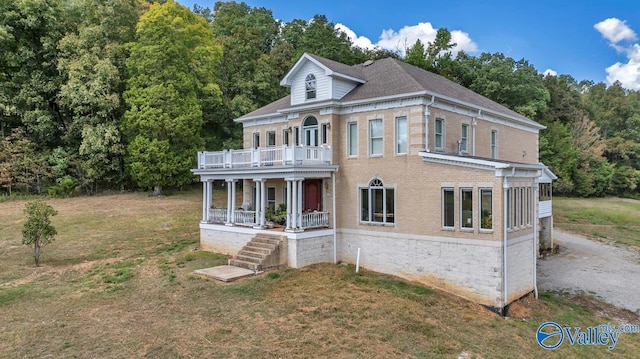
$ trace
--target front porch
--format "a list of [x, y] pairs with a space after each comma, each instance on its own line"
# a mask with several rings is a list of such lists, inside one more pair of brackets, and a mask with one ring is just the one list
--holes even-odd
[[[335, 173], [337, 166], [332, 165], [331, 148], [326, 146], [313, 147], [309, 146], [281, 146], [273, 147], [198, 153], [198, 168], [191, 171], [195, 174], [199, 175], [203, 184], [203, 202], [201, 223], [264, 229], [284, 224], [284, 232], [300, 232], [311, 229], [333, 227], [332, 212], [328, 209], [335, 205]], [[226, 201], [213, 201], [213, 181], [224, 181], [226, 192]], [[242, 192], [238, 193], [240, 186]]]

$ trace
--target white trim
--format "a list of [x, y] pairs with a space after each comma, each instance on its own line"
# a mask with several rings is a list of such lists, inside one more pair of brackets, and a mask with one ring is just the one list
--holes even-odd
[[312, 57], [307, 53], [304, 53], [298, 60], [285, 76], [280, 82], [280, 85], [286, 87], [290, 87], [293, 82], [292, 80], [295, 75], [300, 69], [304, 64], [304, 62], [309, 61], [315, 64], [323, 69], [325, 75], [333, 77], [343, 78], [344, 79], [359, 83], [365, 83], [366, 81], [362, 79], [355, 78], [345, 74], [335, 72], [317, 60]]
[[[319, 110], [320, 115], [343, 115], [414, 106], [428, 106], [473, 118], [495, 124], [503, 125], [533, 133], [537, 133], [547, 127], [528, 119], [524, 120], [461, 101], [455, 100], [425, 91], [416, 92], [351, 101], [329, 100], [290, 106], [273, 113], [257, 116], [243, 117], [233, 120], [248, 127], [262, 124], [282, 122], [286, 121], [287, 114], [294, 114], [298, 112]], [[254, 121], [261, 121], [261, 118], [268, 122], [257, 123]], [[462, 104], [465, 108], [455, 105]], [[251, 120], [255, 122], [248, 124]]]
[[418, 240], [465, 245], [472, 245], [486, 247], [498, 248], [502, 246], [502, 241], [477, 239], [472, 239], [448, 237], [421, 235], [392, 231], [383, 231], [385, 232], [340, 228], [336, 230], [341, 235], [348, 234], [356, 234], [375, 237], [383, 237], [391, 239], [410, 240]]
[[315, 229], [311, 231], [301, 232], [284, 232], [269, 230], [257, 229], [241, 226], [226, 226], [218, 224], [200, 223], [199, 229], [204, 230], [217, 231], [251, 235], [260, 234], [268, 234], [286, 237], [293, 240], [327, 236], [332, 235], [333, 231], [332, 229]]
[[424, 161], [440, 163], [478, 169], [491, 170], [495, 171], [495, 175], [498, 177], [502, 177], [506, 174], [505, 170], [510, 169], [515, 171], [515, 175], [508, 174], [509, 176], [520, 177], [531, 177], [536, 178], [540, 176], [542, 169], [539, 164], [510, 163], [493, 161], [488, 159], [472, 158], [439, 153], [421, 151], [417, 154], [422, 157]]

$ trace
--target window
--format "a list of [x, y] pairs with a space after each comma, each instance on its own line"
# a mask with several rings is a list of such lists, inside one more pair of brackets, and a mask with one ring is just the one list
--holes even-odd
[[531, 225], [531, 187], [527, 187], [526, 190], [526, 222], [527, 226]]
[[294, 145], [297, 146], [300, 144], [299, 139], [299, 129], [296, 125], [296, 127], [294, 127]]
[[289, 144], [289, 131], [288, 129], [284, 129], [282, 133], [282, 137], [283, 145], [288, 146]]
[[551, 190], [551, 183], [540, 183], [539, 186], [539, 200], [542, 201], [547, 201], [551, 200], [552, 195]]
[[507, 224], [506, 223], [508, 230], [509, 228], [510, 230], [512, 221], [511, 220], [512, 215], [511, 196], [511, 189], [507, 189], [506, 192], [506, 200]]
[[253, 148], [256, 149], [260, 147], [260, 134], [256, 132], [256, 133], [253, 134]]
[[318, 122], [316, 118], [312, 116], [308, 116], [304, 121], [303, 126], [303, 145], [306, 146], [314, 147], [318, 146]]
[[357, 156], [357, 146], [358, 148], [357, 139], [357, 123], [355, 122], [351, 122], [347, 124], [348, 128], [347, 130], [348, 134], [347, 142], [349, 143], [347, 145], [348, 149], [348, 155], [349, 157], [353, 157]]
[[491, 157], [492, 159], [496, 159], [497, 157], [497, 131], [493, 130], [491, 132]]
[[383, 183], [378, 179], [374, 179], [369, 183], [369, 187], [365, 188], [360, 188], [360, 194], [361, 212], [360, 219], [363, 222], [378, 223], [394, 223], [394, 214], [395, 192], [393, 188], [389, 187], [384, 187]]
[[442, 212], [442, 226], [446, 228], [454, 228], [454, 216], [455, 212], [454, 207], [454, 188], [443, 188], [442, 193], [442, 205], [443, 203]]
[[467, 152], [469, 151], [468, 147], [468, 135], [469, 125], [467, 124], [462, 124], [461, 131], [461, 136], [460, 151], [463, 152]]
[[461, 228], [467, 228], [465, 229], [473, 228], [473, 190], [469, 188], [462, 188], [461, 191], [461, 195], [460, 199], [461, 203]]
[[434, 144], [436, 149], [443, 149], [444, 147], [444, 120], [436, 117], [435, 122], [435, 142]]
[[369, 121], [369, 137], [370, 141], [369, 148], [371, 156], [382, 155], [383, 153], [383, 124], [382, 119], [375, 119]]
[[275, 209], [275, 204], [276, 194], [275, 187], [267, 187], [267, 206], [268, 208]]
[[267, 134], [267, 146], [275, 146], [276, 144], [276, 135], [275, 131], [268, 131]]
[[317, 98], [316, 97], [316, 77], [312, 74], [308, 74], [310, 75], [307, 75], [305, 80], [306, 98], [308, 100]]
[[321, 144], [327, 144], [328, 142], [328, 123], [323, 123], [321, 126]]
[[407, 117], [396, 117], [396, 154], [407, 154], [407, 131], [408, 133], [407, 124]]
[[493, 229], [492, 224], [492, 189], [480, 189], [480, 229]]
[[520, 222], [520, 226], [523, 227], [525, 222], [524, 220], [525, 214], [525, 188], [521, 187], [520, 190], [520, 209], [519, 214]]

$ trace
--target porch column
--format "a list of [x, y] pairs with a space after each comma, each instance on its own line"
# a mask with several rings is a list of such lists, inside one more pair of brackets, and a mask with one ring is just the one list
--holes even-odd
[[265, 188], [266, 182], [264, 179], [260, 182], [261, 190], [261, 201], [260, 222], [260, 226], [263, 227], [265, 226], [265, 218], [266, 198], [266, 192]]
[[232, 215], [232, 206], [231, 208], [232, 200], [232, 184], [231, 186], [232, 180], [230, 179], [226, 179], [227, 193], [227, 204], [226, 209], [227, 207], [227, 212], [225, 224], [227, 225], [231, 225], [233, 224]]
[[297, 186], [298, 195], [297, 208], [297, 214], [296, 214], [298, 218], [297, 223], [297, 229], [299, 230], [303, 230], [302, 216], [303, 198], [303, 194], [302, 189], [303, 179], [299, 180], [298, 179]]
[[208, 208], [211, 204], [208, 204], [209, 192], [208, 180], [204, 181], [202, 181], [203, 187], [203, 191], [202, 198], [203, 196], [202, 218], [202, 222], [204, 223], [208, 222]]
[[236, 188], [236, 180], [232, 178], [231, 183], [232, 188], [231, 189], [232, 193], [231, 204], [231, 219], [228, 221], [231, 223], [235, 223], [235, 212], [237, 208], [236, 197], [237, 197]]
[[255, 200], [255, 223], [254, 228], [262, 228], [265, 222], [264, 203], [264, 179], [254, 179], [256, 191]]
[[286, 226], [285, 230], [290, 230], [292, 227], [292, 185], [291, 180], [287, 179], [286, 180], [287, 186], [286, 191], [286, 195], [287, 201], [286, 205], [287, 211], [286, 222]]
[[298, 195], [297, 186], [298, 180], [292, 180], [288, 183], [290, 183], [292, 199], [291, 200], [291, 205], [288, 209], [291, 221], [289, 230], [294, 231], [298, 228], [297, 219], [297, 211]]

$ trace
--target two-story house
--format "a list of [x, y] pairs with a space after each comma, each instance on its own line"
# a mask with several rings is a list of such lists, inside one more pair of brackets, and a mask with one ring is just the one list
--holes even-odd
[[[280, 251], [273, 263], [297, 268], [320, 262], [357, 262], [367, 269], [390, 274], [442, 289], [488, 306], [500, 309], [536, 289], [536, 265], [539, 224], [539, 180], [542, 176], [551, 182], [553, 174], [538, 161], [538, 135], [543, 126], [443, 77], [391, 58], [350, 66], [305, 53], [280, 83], [291, 88], [290, 95], [236, 119], [244, 128], [244, 149], [198, 153], [198, 168], [192, 171], [200, 177], [204, 187], [201, 229], [201, 245], [203, 249], [235, 255], [238, 263], [255, 261], [238, 252]], [[286, 206], [286, 224], [280, 229], [269, 229], [267, 212], [281, 205]], [[212, 203], [213, 181], [226, 181], [227, 197], [225, 203]], [[267, 234], [280, 240], [274, 246], [250, 245]]]

